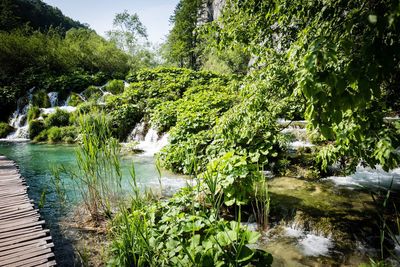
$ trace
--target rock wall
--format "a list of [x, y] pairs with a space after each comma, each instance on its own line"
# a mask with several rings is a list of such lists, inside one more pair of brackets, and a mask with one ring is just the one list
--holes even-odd
[[198, 20], [198, 25], [202, 25], [202, 24], [216, 20], [221, 15], [223, 8], [226, 4], [226, 0], [203, 0], [202, 6], [199, 11]]

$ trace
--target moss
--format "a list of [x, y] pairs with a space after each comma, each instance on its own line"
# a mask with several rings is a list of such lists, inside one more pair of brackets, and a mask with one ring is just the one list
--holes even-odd
[[40, 108], [37, 106], [30, 106], [29, 110], [28, 111], [27, 116], [28, 122], [33, 121], [31, 120], [37, 119], [40, 115]]
[[15, 129], [8, 124], [4, 122], [0, 122], [0, 138], [4, 138], [14, 130]]
[[42, 108], [46, 108], [50, 107], [50, 100], [45, 90], [40, 90], [33, 94], [32, 98], [32, 102], [33, 106], [41, 107]]
[[43, 121], [35, 120], [31, 120], [29, 123], [29, 137], [30, 139], [34, 139], [37, 136], [45, 129], [45, 125]]

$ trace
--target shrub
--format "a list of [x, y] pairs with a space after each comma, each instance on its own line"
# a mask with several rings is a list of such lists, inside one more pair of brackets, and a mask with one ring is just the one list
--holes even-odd
[[12, 127], [8, 124], [4, 122], [0, 122], [0, 138], [5, 138], [10, 133], [14, 130], [13, 127]]
[[111, 127], [113, 136], [117, 137], [121, 141], [125, 139], [132, 130], [136, 124], [140, 121], [143, 116], [143, 112], [137, 105], [133, 104], [123, 104], [118, 106], [111, 110], [110, 114], [112, 119], [111, 120]]
[[40, 114], [40, 108], [37, 106], [30, 106], [28, 110], [27, 117], [29, 123], [31, 121], [38, 118]]
[[47, 128], [55, 126], [59, 127], [63, 126], [67, 126], [69, 124], [69, 120], [70, 114], [66, 111], [57, 108], [55, 112], [55, 113], [50, 114], [45, 120], [45, 125], [46, 123]]
[[90, 85], [92, 86], [87, 87], [87, 89], [82, 92], [81, 95], [87, 100], [92, 100], [96, 101], [97, 99], [101, 97], [102, 93], [100, 89], [98, 87], [94, 86]]
[[45, 90], [40, 90], [33, 94], [32, 99], [32, 105], [35, 106], [45, 108], [50, 107], [50, 101], [48, 96]]
[[47, 132], [47, 137], [49, 142], [53, 143], [62, 142], [71, 143], [71, 140], [75, 140], [77, 137], [77, 131], [76, 127], [72, 126], [69, 126], [65, 127], [51, 127], [50, 129], [46, 130]]
[[115, 79], [108, 82], [105, 89], [109, 92], [113, 94], [119, 94], [123, 92], [124, 90], [124, 81], [122, 80], [117, 80]]
[[83, 101], [81, 97], [76, 93], [71, 93], [71, 95], [70, 96], [67, 104], [70, 106], [74, 106], [75, 107], [82, 103]]
[[34, 139], [35, 137], [39, 135], [39, 133], [43, 131], [45, 129], [45, 125], [43, 121], [36, 120], [32, 120], [30, 121], [29, 122], [29, 137], [30, 139]]

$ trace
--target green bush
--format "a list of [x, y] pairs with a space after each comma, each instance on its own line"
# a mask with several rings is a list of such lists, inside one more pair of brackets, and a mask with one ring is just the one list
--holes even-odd
[[0, 122], [0, 138], [5, 138], [10, 133], [14, 130], [9, 124], [4, 122]]
[[105, 89], [109, 92], [113, 94], [119, 94], [123, 92], [124, 88], [124, 81], [122, 80], [118, 80], [114, 79], [114, 80], [109, 81], [106, 86]]
[[95, 101], [99, 98], [100, 98], [102, 94], [100, 89], [97, 87], [92, 85], [88, 87], [87, 88], [87, 89], [82, 92], [81, 95], [87, 100], [91, 100]]
[[67, 104], [70, 106], [74, 106], [75, 107], [82, 103], [83, 101], [81, 97], [76, 93], [71, 93], [71, 95], [70, 96]]
[[37, 136], [45, 129], [45, 125], [43, 121], [36, 120], [33, 120], [29, 121], [29, 137], [30, 139], [34, 139]]
[[60, 127], [69, 125], [69, 120], [70, 114], [66, 111], [56, 108], [56, 109], [55, 113], [50, 114], [45, 120], [46, 127], [49, 128], [55, 126]]
[[40, 115], [40, 108], [37, 106], [30, 106], [28, 110], [27, 117], [28, 122], [33, 121], [31, 120], [37, 119]]
[[46, 130], [47, 134], [47, 140], [51, 143], [56, 143], [61, 142], [70, 143], [74, 141], [77, 137], [78, 132], [76, 127], [72, 126], [68, 126], [66, 127], [50, 127], [52, 128]]
[[143, 112], [137, 105], [133, 104], [123, 104], [110, 111], [111, 121], [111, 128], [114, 136], [118, 138], [119, 140], [123, 141], [128, 135], [132, 130], [136, 124], [140, 121], [143, 116]]
[[48, 96], [45, 90], [40, 90], [36, 92], [35, 92], [32, 97], [32, 105], [37, 107], [46, 108], [50, 107], [50, 101]]

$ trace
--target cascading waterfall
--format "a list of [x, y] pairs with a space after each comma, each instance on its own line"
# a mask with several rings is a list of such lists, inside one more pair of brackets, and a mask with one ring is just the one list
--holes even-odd
[[147, 156], [154, 156], [158, 152], [165, 146], [168, 144], [168, 134], [163, 134], [161, 137], [158, 133], [154, 128], [148, 128], [145, 122], [139, 122], [132, 131], [128, 138], [128, 141], [134, 141], [138, 142], [137, 149], [144, 152], [140, 155]]
[[58, 92], [50, 92], [46, 95], [48, 95], [51, 107], [56, 107], [54, 106], [58, 105]]
[[[15, 130], [6, 137], [5, 140], [10, 141], [29, 141], [29, 126], [27, 118], [27, 114], [32, 101], [33, 92], [35, 88], [33, 86], [28, 92], [27, 96], [22, 96], [17, 102], [17, 108], [10, 118], [9, 123]], [[59, 92], [50, 92], [46, 95], [48, 96], [51, 107], [47, 108], [41, 108], [40, 110], [43, 115], [47, 115], [56, 112], [56, 109], [60, 109], [68, 112], [72, 112], [76, 110], [76, 107], [68, 106], [68, 99], [62, 106], [58, 106], [59, 102]]]
[[27, 98], [25, 97], [20, 97], [17, 102], [17, 109], [12, 115], [9, 122], [10, 126], [12, 126], [16, 130], [8, 135], [6, 138], [6, 140], [20, 141], [24, 141], [29, 140], [29, 133], [27, 117], [27, 113], [29, 109], [30, 103], [32, 99], [32, 93], [35, 88], [33, 86], [28, 92]]

